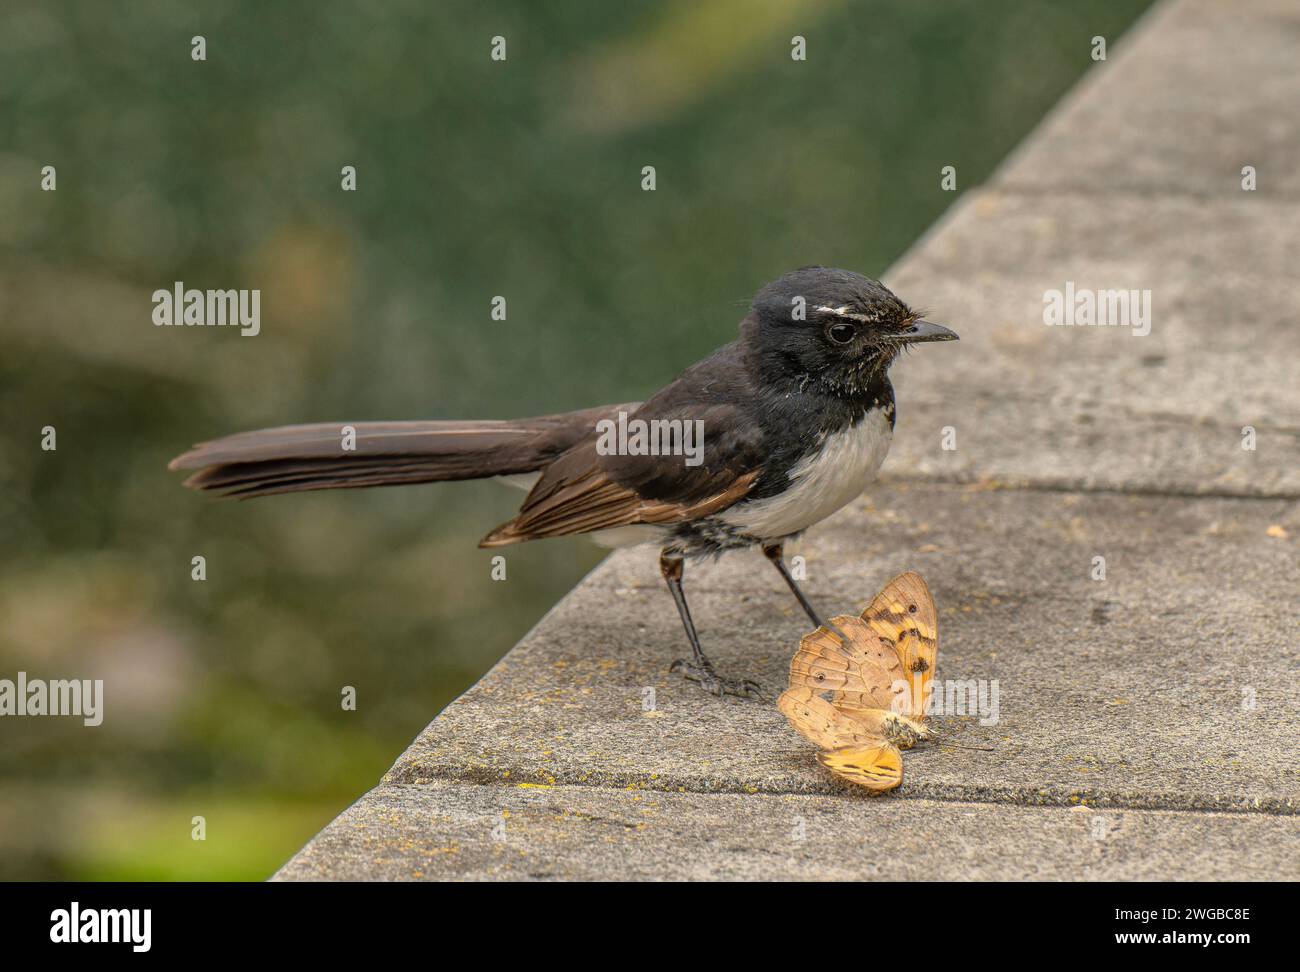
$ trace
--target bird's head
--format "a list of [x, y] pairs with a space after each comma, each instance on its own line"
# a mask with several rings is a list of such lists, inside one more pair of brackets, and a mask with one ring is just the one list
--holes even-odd
[[916, 343], [957, 339], [957, 335], [945, 326], [926, 321], [879, 282], [847, 270], [814, 266], [790, 272], [757, 292], [751, 314], [742, 329], [743, 339], [759, 356], [763, 370], [770, 377], [782, 376], [806, 384], [814, 381], [832, 394], [857, 396], [878, 380], [901, 351]]

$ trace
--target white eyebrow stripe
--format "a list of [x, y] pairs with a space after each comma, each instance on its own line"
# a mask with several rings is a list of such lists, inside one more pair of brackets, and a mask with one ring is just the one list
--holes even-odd
[[847, 304], [838, 308], [834, 308], [827, 306], [819, 306], [814, 309], [818, 311], [830, 313], [840, 317], [849, 318], [865, 323], [869, 320], [866, 314], [857, 314], [848, 312]]

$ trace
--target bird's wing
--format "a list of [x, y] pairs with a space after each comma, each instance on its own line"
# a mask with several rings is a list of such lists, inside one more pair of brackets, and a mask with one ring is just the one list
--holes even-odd
[[690, 373], [625, 417], [630, 430], [643, 422], [661, 444], [666, 439], [691, 446], [685, 455], [634, 455], [608, 449], [612, 442], [595, 429], [590, 437], [567, 451], [547, 467], [527, 497], [517, 517], [486, 536], [480, 546], [499, 546], [526, 540], [589, 532], [639, 524], [664, 524], [686, 522], [723, 511], [748, 495], [760, 477], [764, 452], [761, 431], [737, 402], [719, 401], [714, 394], [701, 395]]

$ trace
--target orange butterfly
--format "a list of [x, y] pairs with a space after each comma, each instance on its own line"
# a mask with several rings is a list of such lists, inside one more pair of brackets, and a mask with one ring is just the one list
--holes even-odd
[[936, 667], [938, 644], [937, 615], [933, 598], [922, 577], [911, 571], [894, 578], [859, 617], [840, 616], [831, 620], [835, 631], [822, 626], [803, 638], [791, 663], [789, 689], [778, 699], [778, 707], [799, 733], [824, 750], [817, 759], [835, 775], [879, 793], [898, 787], [902, 780], [901, 750], [932, 736], [924, 718]]

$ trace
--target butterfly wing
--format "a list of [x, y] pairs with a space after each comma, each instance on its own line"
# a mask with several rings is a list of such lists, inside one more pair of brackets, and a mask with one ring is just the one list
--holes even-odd
[[845, 699], [858, 709], [891, 709], [895, 704], [895, 698], [907, 683], [906, 674], [892, 640], [880, 637], [861, 618], [842, 616], [832, 619], [832, 624], [846, 637], [842, 638], [836, 631], [821, 627], [803, 638], [790, 666], [790, 684], [816, 692], [833, 691], [835, 700]]
[[[937, 612], [933, 598], [926, 584], [919, 574], [909, 571], [894, 578], [862, 613], [861, 620], [871, 632], [868, 644], [892, 649], [897, 656], [899, 664], [897, 670], [907, 686], [906, 694], [894, 710], [914, 720], [924, 720], [926, 700], [929, 696], [937, 662], [938, 642]], [[845, 703], [861, 707], [857, 700], [846, 698]]]
[[873, 733], [870, 727], [838, 709], [809, 689], [791, 688], [778, 698], [778, 707], [795, 729], [806, 739], [823, 749], [830, 750], [852, 746], [868, 746], [885, 742], [879, 733]]
[[895, 712], [872, 707], [862, 708], [844, 698], [832, 700], [831, 705], [835, 710], [859, 723], [870, 733], [903, 749], [910, 749], [919, 741], [931, 739], [933, 733], [923, 720], [915, 720]]
[[877, 792], [882, 792], [897, 787], [902, 781], [902, 760], [898, 748], [872, 731], [869, 725], [841, 711], [809, 689], [795, 688], [785, 691], [778, 700], [778, 707], [798, 732], [823, 750], [817, 757], [834, 775]]
[[898, 748], [887, 742], [879, 741], [873, 745], [857, 747], [843, 747], [818, 754], [818, 761], [837, 777], [864, 787], [874, 792], [885, 792], [900, 786], [903, 777], [902, 758]]

